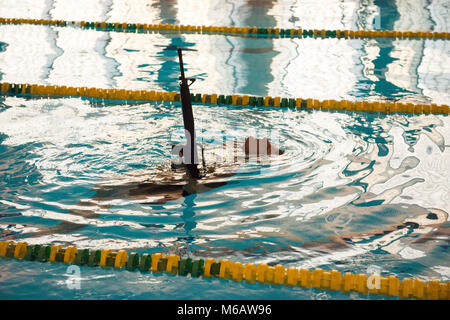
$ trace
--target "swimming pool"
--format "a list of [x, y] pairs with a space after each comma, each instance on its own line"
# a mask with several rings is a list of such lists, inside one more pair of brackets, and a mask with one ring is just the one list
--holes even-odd
[[[369, 268], [380, 268], [383, 275], [395, 275], [401, 278], [449, 280], [450, 274], [448, 243], [450, 118], [440, 115], [394, 115], [215, 106], [195, 104], [196, 126], [208, 165], [222, 166], [216, 155], [223, 142], [252, 135], [275, 140], [286, 152], [270, 162], [244, 162], [232, 169], [237, 175], [223, 179], [228, 183], [210, 191], [151, 205], [149, 199], [118, 192], [94, 192], [91, 188], [128, 182], [140, 183], [168, 168], [171, 144], [181, 141], [182, 118], [180, 105], [168, 103], [118, 104], [114, 102], [75, 98], [38, 99], [0, 95], [0, 226], [3, 239], [20, 239], [31, 243], [76, 245], [81, 248], [131, 249], [140, 252], [170, 252], [184, 255], [295, 267], [333, 269], [343, 272], [366, 273]], [[132, 34], [59, 27], [25, 25], [0, 25], [0, 81], [8, 82], [176, 91], [179, 73], [176, 46], [186, 47], [184, 58], [188, 76], [198, 78], [191, 91], [294, 97], [449, 104], [450, 47], [447, 40], [345, 39], [274, 39], [211, 35]], [[366, 29], [449, 31], [445, 1], [407, 2], [376, 1], [366, 4], [355, 1], [329, 1], [319, 8], [315, 2], [231, 1], [210, 1], [208, 9], [196, 7], [189, 1], [81, 1], [76, 4], [66, 1], [34, 1], [32, 6], [26, 1], [0, 1], [3, 17], [142, 22], [241, 26]], [[41, 298], [249, 299], [378, 299], [382, 297], [190, 278], [86, 268], [81, 269], [81, 290], [66, 288], [67, 266], [1, 259], [0, 298]]]

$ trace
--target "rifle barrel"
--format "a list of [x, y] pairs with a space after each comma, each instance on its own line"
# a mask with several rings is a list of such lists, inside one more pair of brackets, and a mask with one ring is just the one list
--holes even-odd
[[183, 116], [184, 128], [189, 134], [186, 133], [187, 146], [190, 146], [189, 150], [185, 150], [184, 155], [186, 161], [186, 155], [190, 154], [188, 156], [189, 162], [185, 164], [188, 175], [192, 178], [199, 178], [200, 176], [199, 171], [197, 167], [198, 156], [197, 151], [197, 147], [195, 139], [195, 130], [191, 99], [190, 95], [189, 86], [185, 77], [182, 56], [182, 52], [181, 48], [178, 48], [178, 54], [179, 58], [181, 75], [180, 80], [180, 93], [182, 105], [182, 112]]
[[184, 72], [184, 68], [182, 56], [182, 52], [181, 48], [178, 48], [179, 63], [180, 65], [181, 77], [182, 81], [186, 81]]

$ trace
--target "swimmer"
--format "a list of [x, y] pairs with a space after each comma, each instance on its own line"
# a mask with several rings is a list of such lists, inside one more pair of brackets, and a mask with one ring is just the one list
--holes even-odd
[[[194, 194], [204, 193], [229, 184], [224, 179], [235, 175], [234, 169], [238, 167], [238, 163], [210, 166], [206, 166], [199, 179], [193, 179], [187, 174], [186, 169], [182, 164], [183, 148], [175, 156], [180, 158], [172, 161], [171, 168], [160, 167], [155, 170], [141, 170], [128, 173], [117, 179], [104, 182], [91, 189], [95, 193], [91, 198], [80, 200], [69, 212], [68, 219], [71, 215], [89, 219], [95, 219], [99, 217], [98, 210], [112, 207], [111, 201], [119, 199], [124, 200], [131, 200], [150, 205], [160, 205]], [[250, 157], [274, 156], [284, 154], [284, 150], [273, 144], [266, 138], [259, 139], [251, 136], [239, 143], [235, 142], [235, 146], [241, 144], [236, 150], [241, 153], [243, 160], [248, 161]], [[34, 237], [57, 233], [71, 233], [87, 225], [64, 220], [55, 227], [45, 227], [38, 231], [25, 235], [29, 237]], [[172, 153], [177, 149], [172, 146]], [[6, 238], [15, 238], [11, 235]]]
[[[260, 157], [267, 156], [284, 155], [284, 150], [273, 144], [266, 138], [256, 138], [252, 136], [246, 138], [244, 142], [239, 146], [236, 140], [234, 142], [235, 153], [240, 151], [244, 156], [244, 159], [247, 161], [251, 157]], [[172, 155], [176, 158], [171, 162], [172, 169], [178, 169], [183, 167], [184, 145], [180, 145], [177, 147], [176, 145], [172, 145]], [[235, 162], [238, 162], [237, 157], [235, 157]], [[226, 147], [225, 142], [222, 146]], [[205, 166], [205, 163], [202, 164]]]
[[[196, 179], [189, 177], [183, 165], [181, 165], [183, 156], [183, 151], [182, 147], [176, 156], [180, 158], [172, 161], [171, 170], [162, 170], [153, 173], [153, 177], [148, 178], [144, 181], [127, 183], [114, 186], [98, 186], [93, 189], [97, 194], [92, 199], [102, 200], [119, 198], [122, 199], [148, 199], [147, 204], [163, 204], [191, 194], [206, 192], [228, 184], [222, 179], [236, 175], [233, 169], [237, 167], [238, 163], [233, 163], [230, 165], [217, 165], [213, 167], [205, 167], [200, 177]], [[252, 156], [260, 157], [265, 155], [272, 156], [284, 154], [284, 150], [273, 144], [266, 138], [259, 139], [252, 137], [247, 137], [243, 143], [241, 143], [242, 147], [236, 150], [242, 152], [246, 162]], [[172, 152], [177, 149], [172, 146]]]

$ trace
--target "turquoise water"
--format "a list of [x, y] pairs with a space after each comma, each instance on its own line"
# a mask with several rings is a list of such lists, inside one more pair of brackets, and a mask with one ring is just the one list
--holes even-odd
[[[450, 279], [449, 238], [450, 118], [438, 115], [385, 115], [194, 105], [198, 140], [204, 145], [208, 168], [236, 174], [219, 180], [227, 184], [185, 197], [176, 197], [158, 204], [138, 186], [169, 176], [171, 144], [182, 141], [181, 107], [177, 104], [153, 103], [133, 105], [83, 99], [40, 99], [0, 95], [0, 238], [26, 241], [30, 243], [55, 243], [87, 248], [127, 249], [142, 252], [178, 253], [195, 258], [211, 257], [243, 262], [279, 264], [289, 267], [336, 269], [342, 272], [368, 273], [368, 268], [380, 268], [382, 274], [419, 279]], [[192, 92], [314, 98], [449, 104], [450, 44], [441, 40], [252, 39], [230, 36], [135, 34], [28, 25], [0, 25], [0, 81], [126, 89], [178, 90], [177, 46], [187, 47], [184, 57], [188, 76], [197, 77]], [[55, 1], [4, 1], [0, 1], [2, 17], [222, 25], [343, 29], [377, 29], [449, 31], [446, 1], [370, 1], [329, 1], [319, 6], [315, 1], [210, 1], [204, 9], [184, 1]], [[66, 288], [67, 266], [20, 261], [2, 260], [0, 264], [0, 298], [79, 299], [143, 298], [148, 299], [362, 299], [377, 297], [221, 281], [81, 268], [81, 289]], [[287, 151], [281, 157], [234, 163], [220, 156], [223, 142], [244, 139], [249, 135], [267, 137]]]

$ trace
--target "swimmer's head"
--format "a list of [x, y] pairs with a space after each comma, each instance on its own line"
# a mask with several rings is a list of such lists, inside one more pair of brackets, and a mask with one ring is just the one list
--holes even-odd
[[244, 145], [244, 150], [246, 155], [253, 155], [262, 156], [266, 155], [270, 156], [275, 155], [280, 155], [284, 154], [284, 151], [276, 146], [270, 143], [267, 138], [263, 138], [259, 139], [251, 136], [246, 139]]

